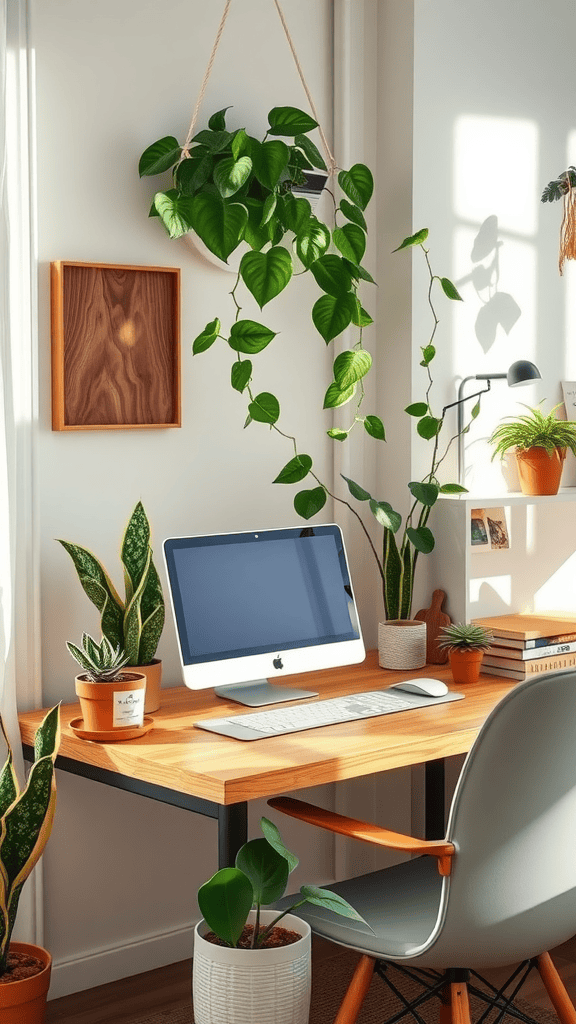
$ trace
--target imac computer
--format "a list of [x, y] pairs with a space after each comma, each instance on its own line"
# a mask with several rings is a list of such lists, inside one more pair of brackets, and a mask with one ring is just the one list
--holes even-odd
[[318, 695], [314, 691], [300, 690], [276, 685], [281, 676], [363, 662], [365, 651], [340, 527], [329, 525], [166, 539], [163, 546], [185, 685], [192, 689], [214, 687], [216, 694], [253, 707]]

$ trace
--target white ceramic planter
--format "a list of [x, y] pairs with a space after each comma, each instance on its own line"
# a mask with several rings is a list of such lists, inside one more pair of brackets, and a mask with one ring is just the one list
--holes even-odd
[[419, 620], [389, 620], [378, 625], [378, 637], [379, 663], [380, 667], [388, 669], [409, 670], [423, 667], [426, 663], [426, 623]]
[[[235, 949], [214, 945], [202, 937], [210, 930], [203, 919], [197, 924], [194, 933], [193, 982], [194, 1024], [296, 1024], [308, 1024], [311, 988], [311, 929], [306, 922], [294, 915], [287, 915], [278, 923], [287, 928], [299, 932], [303, 939], [288, 946], [270, 949], [254, 950]], [[267, 924], [277, 916], [278, 910], [261, 910], [261, 922]], [[253, 912], [248, 921], [253, 921]]]

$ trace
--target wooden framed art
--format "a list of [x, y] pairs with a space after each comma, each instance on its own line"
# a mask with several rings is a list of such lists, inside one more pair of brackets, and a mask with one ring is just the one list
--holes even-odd
[[57, 261], [51, 264], [52, 396], [52, 429], [59, 431], [180, 427], [181, 423], [180, 370], [180, 269], [170, 268]]

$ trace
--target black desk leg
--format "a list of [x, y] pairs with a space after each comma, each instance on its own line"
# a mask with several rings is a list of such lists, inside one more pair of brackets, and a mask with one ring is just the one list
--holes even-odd
[[425, 762], [425, 835], [426, 839], [434, 840], [443, 839], [445, 835], [445, 769], [444, 758]]
[[220, 805], [218, 809], [218, 864], [219, 868], [234, 866], [235, 858], [239, 849], [247, 840], [247, 802], [224, 806]]

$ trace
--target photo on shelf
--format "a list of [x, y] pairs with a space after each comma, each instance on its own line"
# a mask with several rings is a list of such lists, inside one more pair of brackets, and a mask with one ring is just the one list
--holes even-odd
[[576, 420], [576, 381], [562, 381], [561, 385], [566, 416], [567, 420], [572, 421]]
[[495, 508], [479, 508], [471, 510], [470, 539], [471, 546], [474, 551], [492, 551], [509, 549], [510, 544], [505, 512], [503, 507]]

